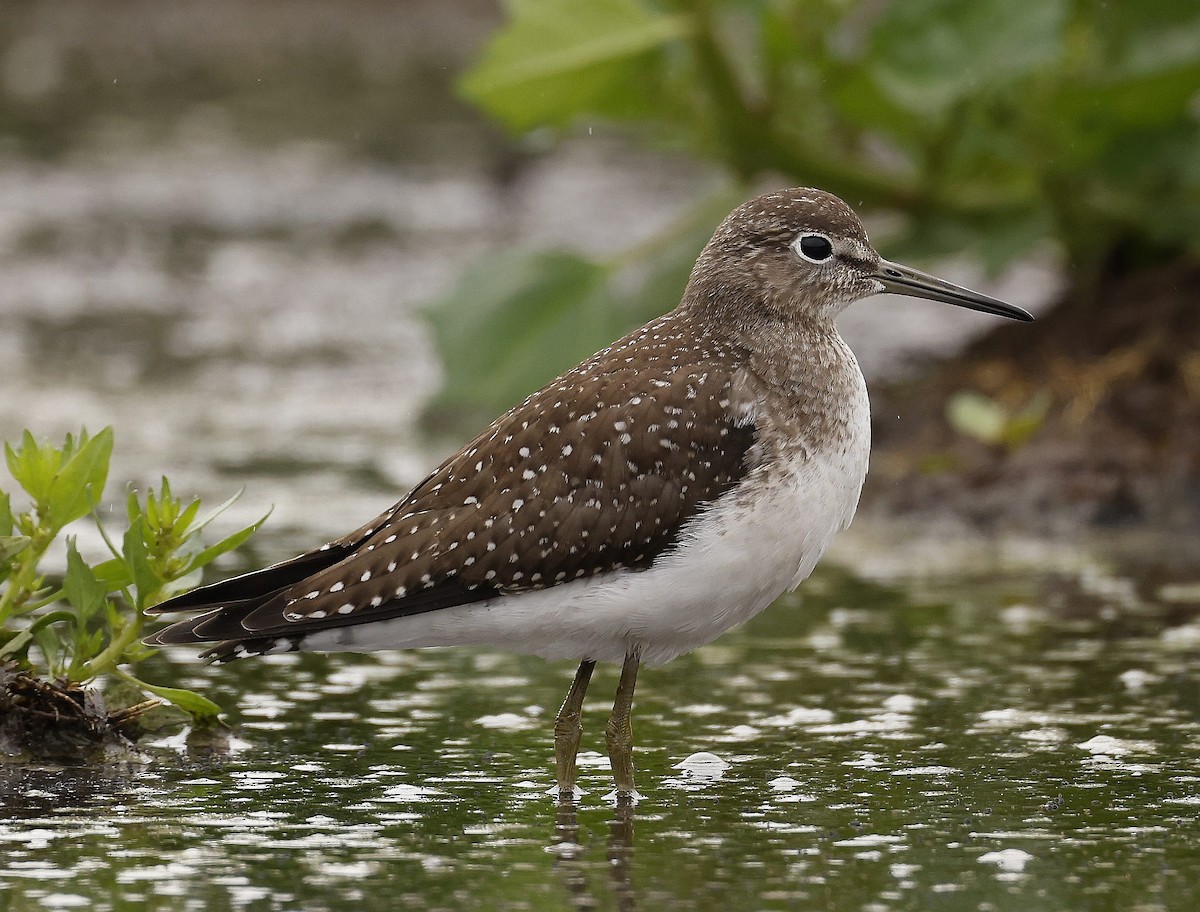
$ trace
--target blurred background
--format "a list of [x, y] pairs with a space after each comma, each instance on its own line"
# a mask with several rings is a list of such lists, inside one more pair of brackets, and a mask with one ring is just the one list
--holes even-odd
[[1189, 1], [1110, 4], [1053, 0], [866, 2], [791, 0], [680, 2], [646, 0], [319, 2], [165, 4], [127, 0], [103, 4], [5, 3], [0, 23], [0, 437], [49, 436], [112, 424], [118, 433], [113, 479], [143, 486], [168, 473], [178, 490], [218, 499], [244, 486], [243, 519], [276, 505], [262, 548], [336, 534], [380, 509], [495, 414], [564, 368], [677, 301], [695, 254], [725, 212], [757, 191], [783, 185], [820, 185], [860, 209], [881, 251], [1049, 315], [1031, 329], [913, 299], [875, 298], [852, 307], [841, 323], [873, 386], [878, 447], [866, 501], [890, 513], [946, 509], [980, 523], [1046, 528], [1079, 523], [1188, 522], [1198, 514], [1197, 246], [1200, 229], [1200, 13]]

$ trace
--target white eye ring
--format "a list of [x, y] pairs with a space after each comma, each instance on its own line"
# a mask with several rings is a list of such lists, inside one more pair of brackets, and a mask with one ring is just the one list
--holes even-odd
[[805, 261], [819, 265], [827, 262], [832, 258], [834, 253], [832, 241], [825, 235], [814, 232], [805, 232], [797, 237], [791, 246], [794, 251]]

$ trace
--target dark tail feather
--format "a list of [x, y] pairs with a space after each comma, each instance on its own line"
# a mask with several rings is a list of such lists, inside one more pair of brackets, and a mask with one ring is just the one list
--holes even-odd
[[265, 596], [217, 605], [205, 605], [210, 609], [201, 614], [175, 622], [147, 637], [144, 641], [149, 646], [190, 645], [222, 640], [247, 635], [247, 631], [241, 624], [242, 619], [277, 593], [271, 592]]
[[334, 546], [324, 550], [313, 551], [274, 565], [192, 590], [147, 609], [145, 613], [155, 615], [186, 610], [194, 610], [254, 600], [261, 604], [280, 590], [323, 570], [343, 559], [351, 549], [343, 546]]
[[143, 642], [150, 646], [191, 645], [218, 642], [200, 656], [216, 664], [226, 663], [243, 657], [297, 651], [304, 638], [304, 633], [251, 636], [241, 624], [242, 619], [267, 599], [248, 599], [241, 603], [227, 603], [197, 616], [178, 621], [147, 637]]
[[196, 626], [215, 614], [219, 613], [220, 609], [215, 611], [172, 624], [143, 638], [143, 643], [148, 646], [157, 647], [204, 642], [195, 637], [194, 630]]

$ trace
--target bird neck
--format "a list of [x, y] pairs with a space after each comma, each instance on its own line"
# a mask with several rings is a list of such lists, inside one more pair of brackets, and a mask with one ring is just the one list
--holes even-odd
[[839, 335], [831, 320], [789, 321], [791, 322], [755, 320], [739, 328], [739, 342], [746, 355], [746, 368], [757, 380], [764, 409], [782, 440], [791, 441], [809, 451], [830, 446], [844, 449], [862, 423], [861, 417], [868, 409], [865, 384], [855, 356]]

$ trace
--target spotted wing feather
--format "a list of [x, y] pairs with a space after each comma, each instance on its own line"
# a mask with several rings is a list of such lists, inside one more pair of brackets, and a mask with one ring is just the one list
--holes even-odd
[[443, 464], [405, 499], [368, 526], [329, 549], [352, 549], [333, 564], [258, 601], [229, 605], [161, 632], [160, 642], [192, 642], [300, 635], [316, 630], [407, 615], [555, 585], [609, 571], [645, 569], [674, 545], [688, 521], [750, 471], [755, 439], [748, 403], [739, 400], [735, 358], [699, 333], [660, 333], [653, 322], [529, 397]]

